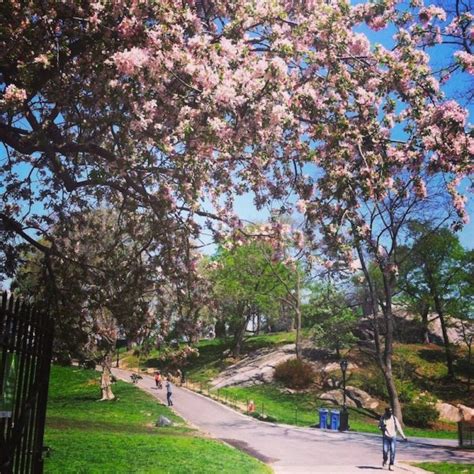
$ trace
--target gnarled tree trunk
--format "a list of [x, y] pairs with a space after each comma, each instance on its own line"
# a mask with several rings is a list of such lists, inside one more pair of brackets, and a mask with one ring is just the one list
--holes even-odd
[[102, 392], [102, 396], [101, 401], [111, 400], [115, 399], [115, 395], [113, 394], [111, 386], [112, 384], [111, 368], [112, 364], [112, 357], [109, 352], [104, 358], [102, 362], [101, 388]]
[[234, 335], [233, 356], [237, 358], [240, 357], [242, 343], [246, 329], [251, 317], [251, 313], [252, 312], [248, 311], [246, 316], [242, 318], [241, 324], [238, 326]]

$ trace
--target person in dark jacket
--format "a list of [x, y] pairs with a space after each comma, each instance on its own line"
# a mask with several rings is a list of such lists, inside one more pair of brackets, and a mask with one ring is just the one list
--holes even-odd
[[173, 406], [172, 396], [173, 386], [168, 376], [166, 383], [167, 394], [167, 398], [168, 406]]

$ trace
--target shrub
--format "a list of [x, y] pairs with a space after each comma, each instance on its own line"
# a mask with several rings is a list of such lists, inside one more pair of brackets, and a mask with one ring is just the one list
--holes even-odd
[[400, 401], [403, 403], [407, 403], [411, 402], [415, 399], [418, 394], [415, 386], [412, 382], [404, 380], [403, 381], [396, 379], [395, 383]]
[[298, 359], [290, 359], [284, 362], [283, 362], [276, 366], [274, 376], [275, 379], [283, 384], [287, 387], [295, 389], [304, 389], [311, 385], [315, 375], [311, 365]]
[[384, 400], [388, 400], [388, 397], [385, 380], [382, 374], [377, 370], [376, 372], [372, 373], [365, 374], [361, 381], [361, 388], [372, 396], [377, 397]]
[[422, 428], [428, 427], [429, 425], [437, 420], [439, 415], [434, 405], [423, 399], [419, 399], [409, 403], [404, 406], [403, 417], [404, 421], [409, 425]]

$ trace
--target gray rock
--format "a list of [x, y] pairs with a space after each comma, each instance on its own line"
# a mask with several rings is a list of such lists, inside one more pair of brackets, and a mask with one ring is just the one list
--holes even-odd
[[[327, 392], [326, 392], [319, 396], [319, 399], [326, 401], [335, 405], [339, 405], [342, 406], [343, 404], [343, 395], [342, 390], [332, 390]], [[346, 396], [346, 405], [349, 407], [357, 407], [356, 403], [350, 398]]]
[[173, 422], [168, 418], [162, 415], [161, 414], [156, 424], [156, 426], [164, 427], [165, 426], [172, 426], [173, 424]]
[[461, 421], [461, 416], [460, 409], [453, 405], [439, 401], [434, 405], [439, 413], [439, 418], [444, 421], [455, 422]]
[[276, 349], [266, 349], [258, 350], [229, 367], [213, 380], [212, 385], [215, 388], [220, 388], [228, 386], [249, 386], [272, 382], [274, 370], [277, 365], [287, 360], [295, 357], [294, 344], [289, 344]]
[[474, 421], [474, 408], [471, 408], [461, 404], [458, 405], [458, 406], [461, 418], [464, 421]]
[[375, 410], [379, 407], [380, 403], [379, 401], [372, 397], [365, 391], [359, 388], [351, 386], [346, 386], [346, 393], [347, 397], [354, 401], [357, 407], [371, 410]]
[[[366, 392], [358, 388], [350, 386], [346, 386], [346, 405], [349, 407], [355, 407], [374, 410], [380, 405], [379, 401], [373, 398]], [[337, 405], [343, 405], [343, 392], [341, 388], [324, 392], [319, 398]]]
[[[337, 371], [341, 372], [340, 363], [338, 362], [332, 362], [327, 364], [321, 369], [321, 370], [326, 373], [334, 372]], [[351, 362], [349, 362], [347, 369], [348, 370], [353, 370], [358, 368], [359, 367], [355, 364]]]

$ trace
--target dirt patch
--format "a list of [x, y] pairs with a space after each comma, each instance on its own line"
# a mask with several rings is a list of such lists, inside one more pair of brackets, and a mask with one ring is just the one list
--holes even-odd
[[267, 464], [277, 462], [279, 459], [267, 457], [255, 449], [251, 447], [245, 442], [240, 440], [232, 439], [221, 439], [226, 443], [240, 450], [261, 461]]

